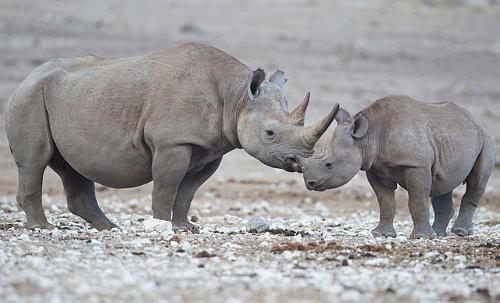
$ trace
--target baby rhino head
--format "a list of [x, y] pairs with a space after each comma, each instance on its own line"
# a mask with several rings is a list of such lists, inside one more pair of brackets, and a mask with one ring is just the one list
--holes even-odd
[[352, 179], [361, 168], [363, 164], [362, 151], [362, 142], [368, 131], [368, 121], [362, 113], [358, 113], [355, 117], [350, 117], [346, 111], [342, 109], [337, 114], [336, 118], [338, 125], [334, 131], [332, 139], [327, 146], [316, 148], [313, 155], [309, 158], [301, 160], [301, 166], [306, 187], [310, 190], [322, 191], [327, 189], [340, 187]]

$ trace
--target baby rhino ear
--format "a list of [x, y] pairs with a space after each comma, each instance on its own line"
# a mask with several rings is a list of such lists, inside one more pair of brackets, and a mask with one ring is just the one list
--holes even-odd
[[349, 129], [351, 130], [351, 134], [353, 138], [359, 139], [365, 136], [367, 132], [369, 127], [367, 118], [361, 113], [358, 113], [354, 118]]

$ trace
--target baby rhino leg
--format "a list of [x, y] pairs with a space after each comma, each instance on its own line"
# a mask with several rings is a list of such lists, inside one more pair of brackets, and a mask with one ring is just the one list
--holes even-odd
[[467, 187], [464, 196], [462, 197], [459, 214], [452, 228], [452, 232], [460, 236], [473, 235], [473, 223], [472, 221], [474, 213], [484, 193], [487, 183], [495, 164], [495, 152], [491, 145], [485, 145], [483, 148], [476, 161], [471, 172], [466, 180]]
[[450, 192], [440, 196], [436, 196], [432, 197], [432, 205], [434, 210], [435, 216], [434, 221], [432, 227], [438, 236], [442, 237], [447, 236], [446, 229], [448, 225], [454, 214], [454, 209], [453, 205], [452, 192]]
[[429, 198], [432, 181], [431, 180], [431, 174], [429, 170], [424, 168], [408, 168], [404, 173], [404, 181], [407, 188], [409, 199], [408, 203], [411, 216], [413, 221], [414, 227], [410, 237], [413, 238], [422, 238], [426, 239], [433, 238], [437, 236], [430, 224], [429, 207]]

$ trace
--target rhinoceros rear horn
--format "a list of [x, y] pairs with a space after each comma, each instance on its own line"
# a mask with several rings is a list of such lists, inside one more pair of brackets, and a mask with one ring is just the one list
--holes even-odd
[[332, 110], [326, 117], [314, 124], [308, 127], [303, 130], [303, 138], [305, 143], [312, 147], [313, 147], [330, 125], [333, 121], [336, 115], [339, 110], [339, 104], [337, 103]]
[[269, 78], [269, 82], [270, 82], [276, 85], [281, 88], [282, 88], [287, 81], [286, 77], [285, 79], [284, 76], [284, 72], [280, 70], [278, 70]]
[[310, 92], [307, 92], [307, 93], [304, 99], [301, 104], [300, 104], [289, 114], [290, 120], [293, 125], [302, 126], [304, 125], [305, 116], [308, 105], [309, 104]]

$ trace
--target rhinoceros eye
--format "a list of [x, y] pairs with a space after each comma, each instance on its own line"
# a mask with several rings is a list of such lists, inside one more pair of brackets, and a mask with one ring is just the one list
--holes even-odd
[[328, 169], [332, 169], [333, 167], [333, 163], [331, 162], [327, 162], [325, 165], [326, 168]]
[[266, 131], [266, 136], [270, 137], [274, 137], [275, 136], [275, 132], [272, 130], [266, 130], [265, 133]]

